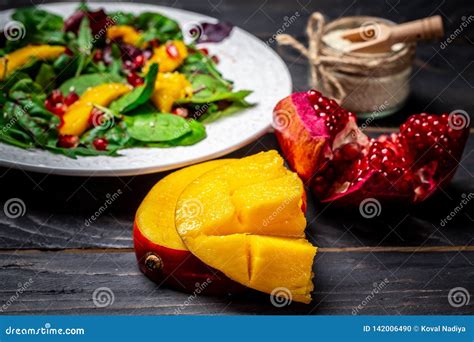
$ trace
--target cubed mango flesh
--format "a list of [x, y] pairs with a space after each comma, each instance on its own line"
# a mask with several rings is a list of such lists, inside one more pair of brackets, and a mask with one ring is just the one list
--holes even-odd
[[[311, 302], [312, 280], [312, 263], [317, 250], [304, 237], [306, 222], [302, 209], [304, 194], [304, 187], [298, 176], [284, 167], [282, 159], [276, 151], [269, 151], [231, 162], [208, 172], [199, 177], [183, 190], [176, 207], [176, 228], [188, 249], [203, 262], [219, 270], [232, 279], [248, 287], [268, 293], [279, 287], [283, 287], [290, 291], [293, 300], [306, 303]], [[191, 205], [198, 210], [190, 210]]]

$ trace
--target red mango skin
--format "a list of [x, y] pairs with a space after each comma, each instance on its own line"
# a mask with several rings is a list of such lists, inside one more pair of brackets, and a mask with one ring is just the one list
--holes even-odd
[[[194, 293], [199, 289], [199, 294], [212, 295], [224, 295], [245, 292], [247, 288], [231, 280], [220, 272], [208, 266], [202, 262], [190, 252], [186, 250], [171, 249], [154, 243], [145, 237], [144, 237], [135, 221], [133, 232], [134, 247], [139, 269], [150, 279], [160, 286], [165, 285], [189, 293]], [[145, 264], [145, 260], [149, 253], [153, 253], [161, 258], [163, 266], [160, 270], [153, 270], [148, 268]]]

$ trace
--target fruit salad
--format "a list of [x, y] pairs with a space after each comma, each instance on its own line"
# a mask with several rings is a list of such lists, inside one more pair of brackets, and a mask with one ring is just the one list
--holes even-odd
[[207, 42], [223, 40], [231, 31], [232, 27], [223, 23], [214, 24], [206, 23], [199, 24], [184, 33], [176, 21], [157, 13], [144, 12], [138, 15], [120, 12], [107, 13], [101, 9], [92, 11], [83, 3], [73, 15], [65, 20], [58, 15], [36, 8], [15, 9], [11, 17], [24, 31], [21, 39], [11, 38], [5, 31], [0, 50], [0, 104], [3, 114], [0, 120], [1, 142], [24, 148], [39, 148], [73, 157], [80, 155], [117, 155], [120, 149], [135, 147], [167, 147], [193, 145], [206, 138], [205, 124], [252, 106], [246, 99], [251, 90], [234, 90], [232, 81], [225, 79], [218, 69], [219, 58], [200, 45], [200, 32]]

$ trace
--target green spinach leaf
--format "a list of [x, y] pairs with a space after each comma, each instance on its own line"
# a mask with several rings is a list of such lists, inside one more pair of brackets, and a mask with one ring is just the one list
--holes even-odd
[[180, 28], [177, 22], [169, 18], [157, 13], [148, 12], [144, 12], [137, 17], [135, 21], [136, 26], [143, 31], [144, 41], [149, 41], [157, 38], [160, 42], [165, 42], [169, 40], [182, 40], [183, 36]]
[[35, 82], [42, 87], [45, 91], [46, 92], [48, 92], [55, 88], [55, 77], [56, 75], [53, 66], [50, 65], [46, 63], [42, 63], [39, 70], [37, 76], [36, 74]]
[[204, 125], [199, 122], [195, 120], [189, 120], [188, 123], [191, 129], [191, 131], [184, 135], [178, 138], [172, 140], [155, 143], [150, 143], [146, 146], [153, 147], [161, 147], [166, 148], [164, 147], [186, 146], [193, 145], [202, 140], [206, 138], [207, 134]]
[[78, 67], [75, 74], [76, 77], [79, 76], [90, 58], [94, 42], [90, 25], [90, 23], [87, 17], [84, 17], [81, 22], [78, 33], [77, 38], [77, 52], [79, 56], [78, 59]]
[[187, 120], [176, 115], [160, 113], [148, 114], [132, 116], [128, 116], [124, 119], [127, 126], [127, 130], [131, 137], [137, 140], [147, 142], [153, 142], [168, 141], [176, 139], [192, 131], [191, 128]]
[[6, 41], [6, 52], [9, 52], [29, 43], [44, 44], [59, 44], [61, 45], [65, 43], [65, 35], [62, 29], [64, 23], [62, 17], [57, 15], [35, 7], [28, 8], [24, 8], [16, 9], [12, 15], [12, 19], [16, 21], [21, 22], [24, 27], [20, 27], [19, 34], [22, 39], [10, 40]]
[[141, 105], [145, 104], [150, 98], [154, 90], [155, 83], [158, 71], [158, 64], [152, 64], [145, 78], [145, 84], [137, 87], [132, 91], [121, 97], [117, 100], [112, 103], [110, 107], [113, 111], [123, 114], [128, 112], [136, 108]]
[[114, 82], [122, 82], [124, 81], [123, 77], [115, 74], [103, 73], [96, 73], [94, 74], [86, 74], [71, 78], [64, 82], [59, 88], [63, 94], [68, 94], [72, 90], [80, 95], [84, 93], [87, 88], [95, 86], [105, 83]]

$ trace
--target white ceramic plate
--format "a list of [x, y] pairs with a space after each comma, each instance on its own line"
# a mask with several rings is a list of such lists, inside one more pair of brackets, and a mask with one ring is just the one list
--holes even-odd
[[[284, 63], [274, 51], [257, 38], [242, 29], [234, 28], [230, 36], [221, 43], [202, 44], [213, 54], [217, 54], [220, 60], [219, 69], [225, 77], [235, 82], [235, 89], [249, 89], [254, 91], [247, 99], [258, 104], [254, 107], [206, 125], [208, 138], [192, 146], [158, 149], [160, 148], [137, 148], [120, 150], [121, 157], [81, 157], [74, 159], [37, 149], [27, 150], [0, 143], [0, 165], [45, 173], [82, 176], [112, 176], [135, 175], [168, 170], [222, 156], [244, 146], [269, 131], [272, 119], [272, 109], [278, 100], [290, 94], [292, 88], [290, 75]], [[214, 22], [218, 20], [206, 16], [178, 9], [151, 5], [128, 3], [90, 3], [91, 9], [105, 8], [107, 12], [118, 11], [137, 13], [147, 11], [158, 12], [177, 20], [183, 28], [197, 22]], [[73, 13], [78, 4], [74, 3], [55, 3], [40, 7], [66, 17]], [[11, 10], [0, 12], [0, 27], [4, 27], [10, 20]]]

